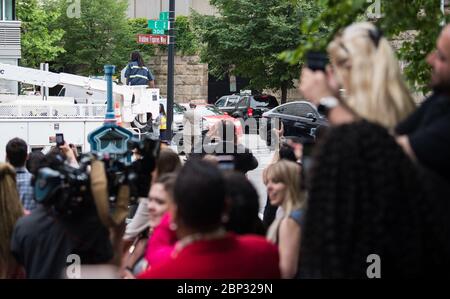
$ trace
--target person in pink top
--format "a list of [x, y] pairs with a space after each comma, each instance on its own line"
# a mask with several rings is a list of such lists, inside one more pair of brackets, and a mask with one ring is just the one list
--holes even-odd
[[175, 231], [170, 229], [170, 214], [166, 213], [162, 218], [160, 224], [155, 228], [153, 233], [148, 242], [148, 244], [145, 257], [147, 261], [149, 266], [155, 266], [169, 259], [177, 241], [177, 239]]
[[174, 243], [176, 242], [176, 236], [170, 230], [167, 224], [169, 220], [165, 220], [160, 228], [159, 226], [172, 201], [172, 192], [176, 177], [176, 174], [165, 174], [157, 179], [151, 187], [147, 203], [148, 215], [148, 226], [149, 224], [148, 234], [141, 236], [133, 244], [128, 252], [123, 259], [122, 263], [123, 271], [122, 277], [131, 278], [145, 270], [153, 264], [158, 262], [169, 256]]
[[227, 212], [227, 204], [225, 194], [225, 180], [223, 175], [217, 167], [208, 162], [199, 160], [189, 160], [180, 172], [174, 185], [174, 202], [170, 205], [171, 221], [170, 228], [175, 230], [178, 240], [169, 258], [159, 264], [151, 266], [148, 270], [137, 277], [141, 279], [275, 279], [280, 277], [278, 248], [261, 236], [251, 235], [242, 236], [227, 232], [223, 224], [224, 216]]

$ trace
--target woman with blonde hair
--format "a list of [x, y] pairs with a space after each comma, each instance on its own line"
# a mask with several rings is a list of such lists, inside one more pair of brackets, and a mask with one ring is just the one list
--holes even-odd
[[[333, 67], [327, 69], [327, 76], [322, 72], [314, 72], [305, 68], [302, 72], [302, 81], [300, 89], [304, 96], [316, 104], [325, 106], [324, 108], [329, 110], [341, 104], [347, 111], [347, 118], [329, 118], [332, 123], [341, 123], [342, 119], [349, 119], [362, 118], [380, 125], [392, 131], [396, 125], [415, 109], [415, 104], [402, 77], [398, 61], [395, 56], [394, 52], [388, 41], [377, 27], [370, 23], [356, 23], [346, 28], [334, 38], [328, 47], [328, 53]], [[330, 104], [329, 97], [335, 97], [335, 102]], [[344, 90], [345, 95], [338, 94], [340, 89]]]
[[266, 182], [270, 203], [273, 205], [282, 207], [283, 212], [283, 216], [275, 220], [269, 228], [267, 235], [267, 239], [273, 243], [278, 245], [280, 260], [280, 270], [282, 278], [293, 278], [297, 275], [300, 249], [301, 229], [301, 225], [303, 221], [303, 210], [305, 206], [305, 194], [301, 191], [300, 166], [294, 162], [283, 160], [269, 166], [266, 175]]
[[17, 263], [10, 251], [10, 245], [11, 237], [16, 221], [24, 214], [22, 205], [20, 201], [16, 186], [16, 178], [15, 170], [8, 164], [0, 163], [0, 279], [10, 278], [19, 278], [24, 277], [22, 269]]

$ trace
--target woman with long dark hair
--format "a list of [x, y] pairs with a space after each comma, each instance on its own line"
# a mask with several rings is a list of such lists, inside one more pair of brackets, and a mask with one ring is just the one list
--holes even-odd
[[126, 81], [126, 85], [136, 86], [137, 85], [143, 85], [148, 86], [155, 89], [154, 77], [149, 69], [145, 66], [144, 61], [141, 55], [138, 51], [133, 51], [130, 57], [130, 61], [126, 69], [125, 75]]
[[0, 279], [24, 278], [25, 277], [23, 268], [18, 264], [11, 252], [11, 239], [14, 226], [19, 218], [25, 214], [17, 191], [16, 182], [16, 174], [14, 168], [8, 164], [0, 163]]
[[369, 256], [376, 255], [381, 263], [381, 278], [409, 278], [438, 276], [442, 274], [436, 266], [445, 260], [445, 243], [439, 242], [446, 239], [436, 220], [435, 209], [425, 197], [415, 167], [385, 128], [365, 121], [360, 121], [332, 128], [319, 145], [315, 158], [300, 251], [300, 265], [301, 277], [310, 278], [368, 278]]

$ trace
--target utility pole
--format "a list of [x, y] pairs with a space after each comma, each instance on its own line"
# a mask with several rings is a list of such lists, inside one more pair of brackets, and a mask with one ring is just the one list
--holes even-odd
[[172, 139], [173, 108], [174, 98], [174, 62], [175, 32], [174, 28], [175, 22], [175, 0], [169, 0], [169, 22], [170, 26], [169, 31], [169, 36], [168, 59], [168, 69], [167, 92], [167, 126], [166, 133], [167, 131], [168, 140], [171, 141]]

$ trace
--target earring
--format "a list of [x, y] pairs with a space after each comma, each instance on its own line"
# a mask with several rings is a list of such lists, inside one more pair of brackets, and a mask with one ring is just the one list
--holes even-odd
[[173, 231], [176, 231], [178, 227], [176, 223], [172, 222], [169, 224], [169, 229]]

